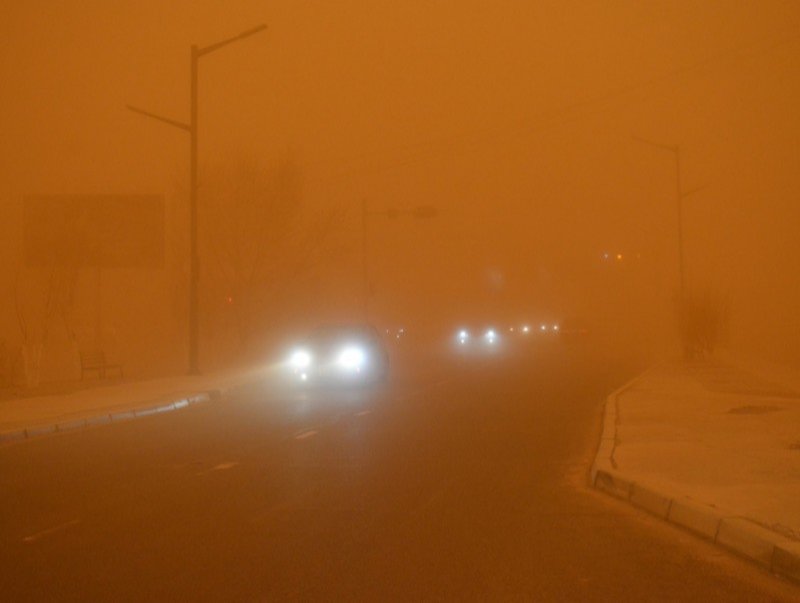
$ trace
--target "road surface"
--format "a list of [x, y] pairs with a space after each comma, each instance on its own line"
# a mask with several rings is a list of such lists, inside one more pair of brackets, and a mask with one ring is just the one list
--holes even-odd
[[259, 384], [226, 399], [173, 413], [0, 447], [0, 598], [4, 601], [129, 601], [420, 600], [652, 601], [787, 601], [800, 599], [800, 590], [689, 535], [586, 487], [587, 474], [597, 441], [603, 397], [640, 369], [591, 354], [580, 347], [547, 346], [523, 348], [506, 357], [427, 361], [402, 370], [386, 388], [374, 391], [289, 393]]

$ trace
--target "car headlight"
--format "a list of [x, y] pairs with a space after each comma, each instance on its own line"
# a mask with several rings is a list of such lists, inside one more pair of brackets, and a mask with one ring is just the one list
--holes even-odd
[[484, 336], [486, 341], [490, 344], [492, 344], [496, 342], [497, 338], [497, 334], [495, 330], [493, 329], [488, 329], [485, 334]]
[[469, 339], [469, 334], [467, 330], [460, 330], [458, 333], [457, 338], [460, 344], [466, 344]]
[[290, 355], [289, 364], [293, 369], [298, 370], [306, 369], [311, 365], [312, 357], [310, 353], [304, 350], [297, 350]]
[[348, 346], [342, 350], [338, 356], [337, 361], [338, 365], [343, 368], [349, 370], [360, 370], [366, 362], [366, 355], [363, 349], [355, 346]]

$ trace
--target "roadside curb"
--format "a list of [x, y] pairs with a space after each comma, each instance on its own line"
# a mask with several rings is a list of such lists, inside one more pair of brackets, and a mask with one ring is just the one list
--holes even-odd
[[[0, 443], [13, 442], [30, 439], [41, 436], [74, 431], [95, 426], [119, 422], [182, 409], [194, 404], [210, 401], [218, 396], [218, 390], [212, 390], [198, 393], [183, 397], [167, 403], [149, 404], [140, 407], [101, 413], [96, 415], [74, 419], [57, 421], [6, 432], [0, 432]], [[217, 392], [217, 396], [212, 395]]]
[[87, 410], [87, 416], [71, 419], [64, 418], [47, 423], [41, 423], [10, 431], [0, 432], [0, 444], [15, 442], [58, 433], [62, 433], [144, 417], [182, 409], [203, 402], [213, 402], [260, 381], [264, 376], [251, 373], [237, 379], [232, 379], [226, 384], [210, 388], [201, 388], [190, 394], [180, 394], [174, 400], [162, 399], [157, 402], [152, 400], [139, 402], [139, 407], [134, 403], [128, 407], [120, 407], [102, 412], [91, 414], [92, 410]]
[[617, 445], [618, 397], [636, 384], [647, 371], [608, 395], [604, 408], [603, 429], [596, 456], [591, 468], [590, 482], [591, 486], [690, 532], [740, 556], [747, 558], [774, 573], [800, 584], [800, 542], [792, 540], [761, 526], [746, 518], [728, 514], [717, 508], [697, 503], [687, 497], [674, 494], [667, 494], [646, 484], [638, 482], [618, 469], [614, 454]]

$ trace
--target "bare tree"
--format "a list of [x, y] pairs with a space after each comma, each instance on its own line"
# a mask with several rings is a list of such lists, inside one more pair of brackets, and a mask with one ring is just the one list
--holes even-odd
[[37, 387], [41, 376], [40, 371], [42, 351], [51, 330], [60, 319], [71, 341], [75, 340], [71, 322], [71, 317], [74, 305], [74, 296], [78, 275], [78, 268], [72, 264], [27, 268], [19, 267], [15, 275], [13, 295], [16, 316], [22, 339], [22, 368], [25, 384], [30, 387]]
[[329, 258], [332, 249], [330, 236], [341, 217], [334, 209], [311, 212], [303, 205], [301, 174], [295, 162], [288, 157], [267, 167], [252, 160], [244, 160], [231, 164], [206, 167], [201, 188], [203, 235], [212, 259], [208, 270], [213, 276], [211, 288], [217, 288], [234, 315], [238, 340], [242, 350], [247, 351], [253, 335], [259, 334], [269, 326], [269, 314], [297, 293], [298, 287], [325, 263], [323, 258]]
[[684, 360], [692, 360], [706, 358], [712, 355], [716, 346], [723, 338], [727, 320], [728, 310], [726, 299], [708, 292], [682, 298], [678, 304], [680, 336], [683, 348]]

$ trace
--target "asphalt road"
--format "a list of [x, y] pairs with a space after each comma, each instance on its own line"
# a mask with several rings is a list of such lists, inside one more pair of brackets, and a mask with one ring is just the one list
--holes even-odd
[[693, 601], [800, 601], [798, 589], [679, 530], [586, 487], [587, 474], [598, 437], [603, 396], [632, 376], [638, 367], [594, 356], [577, 347], [550, 346], [523, 350], [506, 358], [469, 358], [457, 363], [431, 360], [403, 369], [383, 391], [284, 393], [259, 385], [225, 400], [158, 416], [0, 447], [0, 600], [171, 601], [380, 600]]

